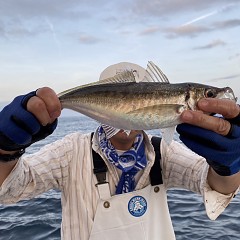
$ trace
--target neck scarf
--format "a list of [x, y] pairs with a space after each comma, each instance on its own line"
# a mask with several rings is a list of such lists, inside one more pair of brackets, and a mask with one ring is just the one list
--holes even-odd
[[114, 147], [111, 143], [107, 138], [102, 126], [98, 126], [100, 127], [97, 129], [100, 147], [103, 153], [111, 164], [115, 165], [118, 169], [123, 170], [116, 190], [116, 194], [131, 192], [135, 189], [135, 176], [137, 172], [145, 168], [147, 163], [143, 139], [143, 134], [137, 135], [132, 148], [124, 152], [123, 154], [119, 155]]

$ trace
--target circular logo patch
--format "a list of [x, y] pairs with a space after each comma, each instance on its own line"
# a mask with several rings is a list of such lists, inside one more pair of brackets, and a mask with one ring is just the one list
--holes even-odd
[[144, 197], [140, 196], [136, 196], [132, 198], [131, 198], [128, 204], [128, 209], [131, 215], [135, 217], [140, 217], [145, 214], [145, 213], [147, 209], [147, 202]]

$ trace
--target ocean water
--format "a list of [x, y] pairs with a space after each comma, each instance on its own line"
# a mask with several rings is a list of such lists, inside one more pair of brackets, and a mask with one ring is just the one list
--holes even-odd
[[[188, 240], [199, 239], [210, 240], [214, 239], [223, 240], [239, 240], [240, 226], [240, 196], [237, 195], [221, 216], [215, 221], [209, 220], [206, 215], [201, 196], [181, 189], [172, 189], [168, 193], [169, 208], [175, 231], [177, 240]], [[60, 239], [61, 211], [61, 192], [52, 190], [33, 199], [8, 206], [0, 205], [0, 240], [56, 240]], [[60, 138], [69, 133], [76, 131], [85, 132], [94, 131], [97, 126], [96, 122], [82, 115], [68, 117], [60, 117], [58, 127], [54, 133], [46, 139], [34, 144], [28, 148], [27, 152], [35, 152], [44, 145]], [[151, 134], [159, 134], [159, 131], [150, 131]]]

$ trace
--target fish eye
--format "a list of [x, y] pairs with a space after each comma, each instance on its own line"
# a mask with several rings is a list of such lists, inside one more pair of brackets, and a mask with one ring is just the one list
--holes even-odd
[[205, 97], [210, 98], [212, 98], [216, 96], [215, 92], [212, 90], [211, 89], [207, 89], [205, 92]]

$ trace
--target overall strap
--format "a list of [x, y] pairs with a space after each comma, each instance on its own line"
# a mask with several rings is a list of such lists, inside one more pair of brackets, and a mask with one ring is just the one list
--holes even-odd
[[[100, 199], [105, 200], [109, 199], [111, 196], [109, 185], [110, 184], [106, 181], [106, 177], [107, 167], [101, 156], [92, 149], [92, 153], [93, 161], [94, 168], [93, 171], [97, 179], [97, 183], [96, 186], [98, 189]], [[93, 136], [93, 132], [91, 135], [91, 140]]]
[[[155, 160], [153, 165], [150, 171], [150, 181], [152, 186], [156, 185], [163, 184], [162, 176], [161, 172], [160, 159], [161, 159], [160, 146], [161, 138], [159, 137], [152, 137], [151, 140], [152, 144], [154, 148], [155, 154]], [[93, 171], [97, 178], [98, 184], [101, 184], [106, 183], [106, 177], [107, 167], [101, 156], [92, 149], [93, 163], [94, 167]], [[91, 133], [91, 138], [93, 137], [93, 133]]]
[[154, 148], [155, 154], [155, 160], [153, 165], [150, 171], [150, 178], [151, 184], [152, 186], [156, 185], [163, 184], [162, 175], [162, 171], [160, 163], [161, 156], [160, 147], [161, 138], [159, 137], [153, 136], [151, 139], [152, 144]]
[[[93, 166], [94, 165], [93, 171], [96, 176], [98, 183], [98, 184], [102, 184], [106, 183], [106, 177], [107, 167], [101, 156], [96, 152], [95, 152], [92, 147]], [[94, 133], [91, 133], [91, 140], [92, 138]]]

